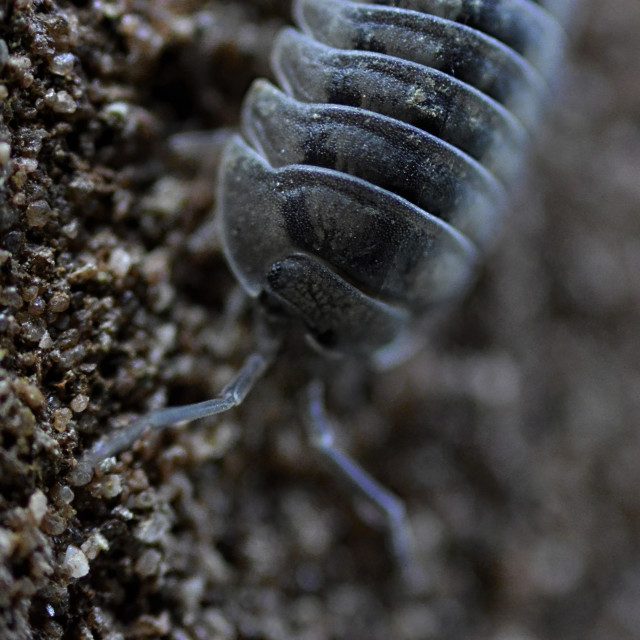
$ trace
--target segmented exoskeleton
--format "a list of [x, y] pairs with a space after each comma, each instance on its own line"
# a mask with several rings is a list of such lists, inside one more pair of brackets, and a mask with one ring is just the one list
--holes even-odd
[[263, 293], [303, 320], [319, 344], [340, 350], [368, 353], [389, 343], [415, 315], [460, 294], [473, 275], [478, 257], [494, 237], [506, 204], [506, 192], [515, 178], [546, 93], [546, 77], [552, 73], [563, 43], [563, 31], [556, 19], [540, 5], [527, 0], [474, 1], [410, 0], [364, 4], [340, 0], [295, 2], [295, 18], [302, 31], [287, 28], [278, 36], [271, 59], [281, 90], [266, 81], [255, 82], [244, 102], [241, 133], [229, 146], [223, 160], [218, 193], [225, 252], [239, 282], [253, 296]]
[[[571, 0], [378, 0], [366, 4], [344, 0], [298, 0], [293, 4], [297, 29], [283, 29], [274, 46], [271, 64], [281, 88], [261, 79], [255, 82], [244, 101], [240, 134], [229, 142], [221, 163], [217, 199], [225, 255], [240, 285], [273, 316], [301, 318], [314, 341], [324, 349], [370, 355], [392, 344], [415, 317], [461, 294], [472, 278], [479, 258], [493, 239], [530, 138], [535, 132], [541, 109], [564, 46], [563, 22], [569, 13]], [[279, 340], [266, 340], [220, 397], [204, 403], [155, 412], [95, 445], [83, 459], [85, 467], [131, 445], [142, 431], [217, 413], [238, 405], [275, 357]], [[312, 440], [332, 462], [388, 516], [395, 551], [404, 565], [410, 552], [403, 505], [336, 448], [322, 407], [320, 386], [313, 383], [309, 414]]]

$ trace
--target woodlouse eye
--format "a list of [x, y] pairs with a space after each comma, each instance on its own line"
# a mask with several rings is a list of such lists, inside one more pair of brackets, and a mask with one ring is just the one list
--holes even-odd
[[335, 349], [338, 342], [337, 336], [335, 332], [331, 330], [324, 332], [320, 334], [314, 334], [314, 339], [320, 346], [329, 350]]

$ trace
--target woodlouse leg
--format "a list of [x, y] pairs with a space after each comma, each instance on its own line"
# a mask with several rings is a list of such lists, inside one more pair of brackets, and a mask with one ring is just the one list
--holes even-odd
[[404, 578], [409, 582], [413, 582], [414, 566], [414, 553], [411, 530], [403, 502], [379, 483], [352, 459], [338, 448], [335, 442], [334, 433], [331, 421], [325, 412], [323, 385], [319, 380], [315, 380], [308, 386], [308, 437], [313, 447], [322, 454], [325, 460], [361, 494], [380, 511], [385, 518], [393, 552]]
[[175, 425], [224, 412], [241, 404], [249, 392], [262, 377], [273, 361], [276, 351], [255, 352], [249, 356], [236, 376], [222, 391], [219, 396], [209, 400], [185, 406], [169, 408], [153, 412], [140, 418], [121, 430], [112, 433], [98, 441], [82, 456], [73, 472], [74, 485], [87, 484], [93, 476], [93, 471], [97, 465], [105, 459], [130, 448], [148, 430], [161, 431]]

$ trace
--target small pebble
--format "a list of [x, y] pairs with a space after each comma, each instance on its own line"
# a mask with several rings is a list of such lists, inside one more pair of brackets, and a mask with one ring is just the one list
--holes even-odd
[[40, 525], [44, 516], [47, 511], [47, 499], [44, 493], [38, 489], [29, 497], [28, 509], [36, 525]]
[[122, 491], [122, 483], [120, 475], [110, 474], [104, 476], [101, 480], [101, 490], [103, 496], [108, 499], [113, 498], [120, 494]]
[[116, 247], [112, 252], [108, 264], [109, 268], [116, 276], [123, 277], [127, 274], [130, 269], [132, 263], [132, 259], [130, 254], [122, 248]]
[[44, 517], [41, 526], [43, 531], [47, 534], [53, 536], [62, 534], [66, 529], [66, 520], [58, 514], [47, 512]]
[[143, 637], [147, 636], [152, 637], [164, 636], [170, 632], [170, 619], [167, 612], [163, 611], [160, 615], [154, 616], [147, 614], [141, 615], [135, 623], [135, 634]]
[[51, 349], [53, 346], [53, 341], [47, 330], [45, 332], [39, 342], [38, 345], [39, 348], [45, 350]]
[[72, 418], [72, 413], [70, 409], [66, 408], [62, 408], [57, 410], [53, 414], [53, 425], [55, 430], [59, 432], [64, 432], [68, 424]]
[[63, 76], [67, 76], [72, 72], [75, 61], [75, 56], [70, 53], [63, 53], [65, 54], [60, 54], [53, 57], [50, 63], [50, 68], [52, 73]]
[[27, 224], [32, 227], [44, 227], [51, 217], [51, 209], [48, 203], [44, 200], [38, 200], [33, 202], [27, 207], [26, 216]]
[[157, 549], [148, 549], [139, 557], [135, 565], [135, 570], [140, 576], [147, 577], [157, 575], [160, 564], [162, 560], [162, 555]]
[[70, 302], [70, 296], [65, 293], [54, 293], [51, 298], [49, 302], [49, 308], [52, 312], [59, 313], [66, 311], [68, 309]]
[[[0, 167], [6, 167], [9, 163], [11, 151], [11, 147], [9, 143], [5, 142], [0, 142]], [[6, 90], [6, 86], [5, 88], [4, 85], [0, 85], [2, 87]]]
[[151, 543], [159, 542], [169, 530], [171, 526], [170, 520], [167, 515], [158, 512], [151, 515], [151, 517], [141, 522], [136, 529], [134, 533], [135, 537], [142, 542]]
[[96, 558], [100, 551], [105, 551], [109, 549], [109, 541], [99, 532], [93, 532], [81, 546], [82, 551], [90, 561]]
[[66, 550], [62, 568], [64, 572], [65, 572], [73, 578], [81, 578], [89, 573], [89, 563], [86, 555], [82, 550], [72, 545], [69, 545]]
[[73, 398], [70, 404], [70, 407], [73, 412], [78, 413], [85, 411], [89, 403], [89, 397], [83, 394], [79, 394]]
[[56, 98], [52, 106], [53, 110], [59, 113], [63, 113], [70, 114], [75, 112], [77, 108], [77, 104], [69, 94], [65, 91], [61, 91], [57, 93]]
[[13, 382], [13, 387], [20, 399], [33, 409], [37, 409], [44, 405], [45, 401], [45, 398], [39, 388], [24, 379], [18, 379]]
[[74, 486], [83, 486], [88, 484], [93, 479], [93, 470], [91, 466], [85, 463], [78, 463], [78, 465], [73, 469], [69, 475], [69, 482]]

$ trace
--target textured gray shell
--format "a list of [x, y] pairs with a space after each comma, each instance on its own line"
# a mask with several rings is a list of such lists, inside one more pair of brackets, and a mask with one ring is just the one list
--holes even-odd
[[240, 136], [235, 136], [225, 151], [219, 178], [218, 203], [225, 254], [238, 280], [251, 296], [265, 296], [287, 313], [300, 318], [319, 343], [339, 350], [370, 353], [390, 343], [414, 316], [461, 294], [473, 276], [478, 258], [493, 239], [505, 209], [508, 190], [517, 177], [530, 135], [534, 133], [548, 86], [564, 44], [563, 21], [572, 3], [566, 0], [382, 0], [367, 4], [342, 0], [296, 0], [293, 13], [300, 31], [288, 27], [278, 35], [271, 62], [281, 90], [264, 80], [255, 82], [244, 101]]

